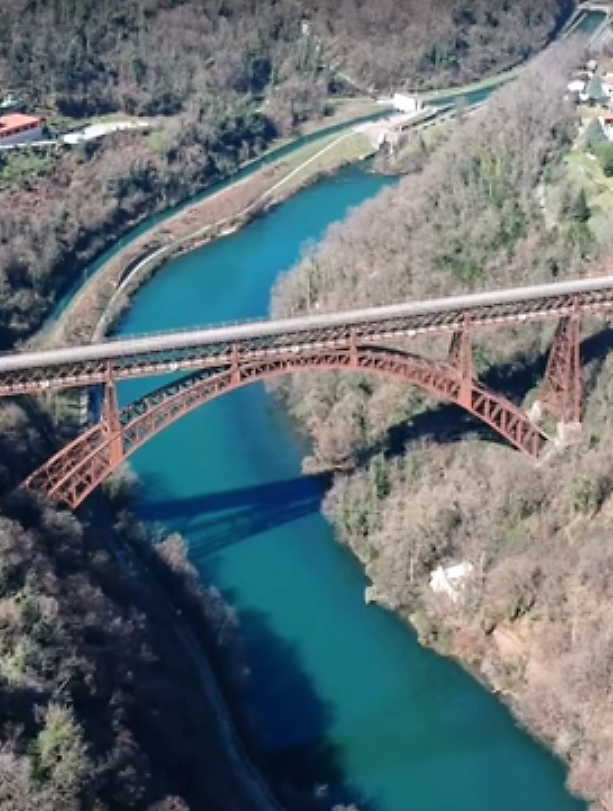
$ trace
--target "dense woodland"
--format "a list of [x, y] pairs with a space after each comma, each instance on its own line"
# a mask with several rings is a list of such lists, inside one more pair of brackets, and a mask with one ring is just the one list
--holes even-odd
[[0, 6], [0, 88], [25, 98], [30, 111], [44, 113], [49, 127], [61, 130], [85, 118], [117, 111], [155, 117], [155, 132], [147, 138], [128, 134], [65, 152], [0, 154], [0, 293], [5, 304], [0, 313], [0, 348], [28, 335], [87, 261], [145, 216], [181, 200], [236, 169], [239, 162], [257, 153], [277, 136], [293, 133], [305, 122], [327, 114], [331, 98], [365, 88], [384, 92], [401, 87], [433, 87], [472, 80], [522, 60], [546, 42], [568, 11], [568, 0], [546, 0], [536, 5], [531, 0], [463, 2], [407, 0], [400, 2], [352, 0], [306, 4], [292, 0], [273, 2], [144, 0], [138, 2], [79, 0], [58, 0], [53, 3], [6, 0]]
[[311, 0], [306, 3], [293, 0], [150, 0], [127, 4], [117, 0], [57, 0], [53, 3], [5, 0], [0, 13], [0, 81], [43, 103], [53, 96], [63, 111], [79, 113], [118, 109], [150, 115], [176, 113], [193, 104], [208, 113], [217, 96], [262, 93], [275, 108], [317, 90], [325, 97], [339, 68], [356, 82], [383, 90], [393, 86], [437, 86], [482, 78], [488, 72], [519, 62], [543, 45], [573, 6], [573, 2], [516, 0], [513, 4], [500, 0], [435, 0], [427, 5], [417, 0], [395, 2], [360, 0]]
[[[215, 713], [204, 697], [200, 674], [173, 628], [162, 595], [167, 588], [215, 662], [233, 676], [226, 684], [233, 695], [240, 687], [242, 665], [236, 655], [236, 618], [214, 590], [201, 591], [196, 573], [186, 562], [181, 539], [173, 535], [152, 550], [142, 528], [130, 516], [124, 496], [110, 506], [99, 499], [79, 518], [38, 502], [30, 494], [11, 492], [15, 483], [49, 453], [49, 427], [43, 415], [30, 406], [4, 405], [0, 412], [0, 493], [3, 511], [0, 521], [0, 807], [5, 811], [67, 811], [129, 808], [167, 811], [207, 808], [223, 810], [252, 807], [243, 785], [233, 781], [234, 767], [225, 755], [225, 743]], [[140, 551], [148, 568], [157, 573], [159, 586], [153, 590], [140, 568], [131, 565], [117, 540], [120, 536]]]
[[[325, 507], [340, 536], [361, 558], [386, 602], [412, 619], [424, 641], [462, 658], [500, 689], [510, 691], [521, 717], [570, 761], [572, 788], [613, 808], [610, 686], [612, 677], [611, 608], [613, 469], [611, 332], [600, 322], [585, 322], [584, 381], [588, 399], [581, 443], [537, 468], [454, 406], [434, 403], [418, 391], [370, 377], [331, 375], [296, 377], [281, 391], [314, 440], [314, 455], [307, 464], [339, 469]], [[562, 159], [576, 130], [572, 111], [562, 99], [569, 65], [559, 53], [527, 72], [519, 82], [497, 94], [484, 111], [456, 126], [445, 142], [419, 162], [422, 167], [339, 226], [278, 287], [274, 309], [278, 313], [321, 310], [556, 279], [599, 270], [612, 246], [597, 242], [589, 229], [589, 207], [583, 193], [568, 180]], [[478, 337], [474, 354], [481, 379], [520, 403], [529, 404], [542, 375], [553, 328], [524, 327]], [[428, 577], [435, 567], [461, 561], [471, 562], [475, 571], [459, 604], [429, 590]], [[406, 350], [445, 358], [447, 342], [405, 345]]]

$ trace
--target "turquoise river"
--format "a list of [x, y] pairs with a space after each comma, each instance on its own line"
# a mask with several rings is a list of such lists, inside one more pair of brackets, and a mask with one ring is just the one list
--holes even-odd
[[[142, 449], [132, 462], [143, 483], [142, 512], [145, 517], [184, 534], [204, 581], [216, 583], [240, 612], [251, 671], [249, 701], [264, 732], [275, 769], [299, 786], [327, 792], [328, 807], [341, 800], [372, 811], [578, 811], [586, 807], [564, 790], [565, 768], [516, 725], [508, 711], [456, 664], [420, 647], [411, 631], [389, 613], [364, 603], [365, 578], [351, 554], [335, 543], [332, 530], [320, 514], [321, 484], [300, 474], [303, 446], [280, 408], [259, 385], [222, 398], [179, 422]], [[297, 261], [307, 241], [320, 239], [328, 226], [393, 181], [354, 167], [307, 190], [237, 234], [169, 263], [136, 297], [120, 331], [132, 334], [263, 316], [268, 312], [271, 289], [279, 275]], [[120, 396], [129, 399], [159, 384], [159, 380], [125, 384]]]

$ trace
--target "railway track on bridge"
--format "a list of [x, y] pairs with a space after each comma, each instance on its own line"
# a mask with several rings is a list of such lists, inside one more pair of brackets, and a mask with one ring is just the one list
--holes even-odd
[[527, 322], [534, 322], [613, 311], [613, 277], [599, 277], [573, 281], [332, 313], [256, 322], [108, 341], [83, 346], [0, 355], [0, 397], [85, 386], [140, 377], [256, 361], [286, 355], [338, 349], [354, 342], [362, 346], [383, 345], [386, 341], [429, 334], [454, 334], [469, 329], [473, 331]]

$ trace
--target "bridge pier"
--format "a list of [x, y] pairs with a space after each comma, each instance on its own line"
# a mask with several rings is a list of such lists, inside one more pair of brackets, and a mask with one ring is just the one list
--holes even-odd
[[448, 362], [456, 369], [460, 376], [460, 383], [459, 404], [470, 411], [472, 407], [474, 385], [476, 381], [472, 343], [472, 331], [470, 321], [466, 318], [464, 324], [463, 329], [453, 333], [449, 351]]
[[118, 402], [116, 386], [110, 374], [105, 384], [101, 421], [102, 431], [106, 439], [110, 439], [109, 448], [109, 461], [112, 469], [116, 468], [123, 462], [125, 454], [124, 455], [123, 439], [121, 429], [120, 411]]
[[540, 422], [548, 415], [554, 418], [561, 426], [581, 426], [582, 404], [581, 345], [581, 325], [579, 313], [575, 313], [559, 320], [547, 364], [544, 381], [538, 398], [530, 409], [529, 416], [534, 422]]
[[538, 397], [527, 412], [529, 420], [539, 427], [548, 416], [556, 421], [556, 433], [552, 440], [552, 447], [560, 449], [576, 443], [580, 440], [581, 432], [582, 402], [581, 347], [581, 327], [580, 316], [577, 312], [560, 320], [556, 329], [547, 364], [545, 377]]

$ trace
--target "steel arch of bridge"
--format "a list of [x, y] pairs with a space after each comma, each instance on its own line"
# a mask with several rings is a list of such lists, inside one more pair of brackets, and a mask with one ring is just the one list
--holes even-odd
[[282, 375], [311, 371], [342, 371], [373, 374], [414, 385], [436, 398], [457, 404], [488, 425], [524, 454], [534, 460], [538, 458], [548, 438], [523, 411], [502, 395], [492, 392], [477, 381], [473, 373], [470, 329], [454, 336], [447, 363], [432, 361], [391, 348], [360, 347], [353, 341], [347, 346], [337, 349], [303, 351], [294, 355], [282, 354], [257, 361], [242, 361], [236, 354], [231, 365], [205, 369], [164, 386], [120, 410], [117, 404], [115, 386], [111, 379], [107, 382], [102, 418], [98, 424], [86, 430], [28, 478], [24, 484], [57, 502], [75, 509], [132, 454], [154, 436], [179, 419], [202, 405], [239, 388]]

